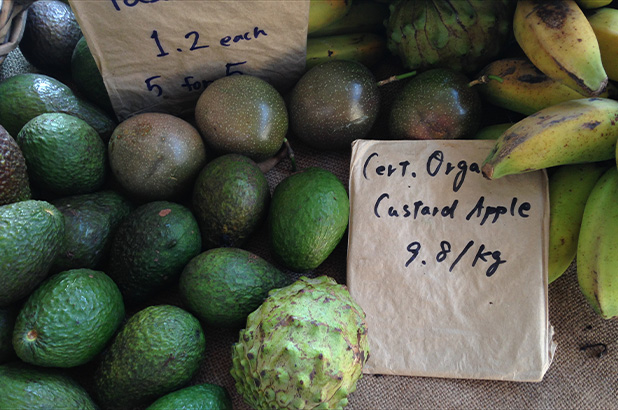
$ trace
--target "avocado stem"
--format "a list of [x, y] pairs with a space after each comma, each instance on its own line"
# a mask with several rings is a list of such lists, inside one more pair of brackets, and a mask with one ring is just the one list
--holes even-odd
[[504, 81], [501, 77], [494, 75], [484, 75], [468, 83], [468, 87], [472, 87], [481, 84], [485, 84], [492, 80], [497, 81], [501, 83]]
[[284, 138], [284, 143], [287, 149], [287, 153], [291, 163], [292, 167], [292, 171], [295, 172], [297, 171], [297, 167], [294, 152], [287, 138]]
[[273, 156], [257, 164], [261, 171], [265, 174], [273, 168], [285, 157], [289, 157], [292, 165], [292, 171], [296, 172], [297, 168], [296, 167], [295, 155], [287, 138], [284, 138], [282, 148]]
[[377, 86], [379, 87], [388, 84], [392, 82], [399, 81], [413, 76], [416, 75], [416, 71], [413, 71], [408, 73], [392, 76], [385, 79], [377, 82]]

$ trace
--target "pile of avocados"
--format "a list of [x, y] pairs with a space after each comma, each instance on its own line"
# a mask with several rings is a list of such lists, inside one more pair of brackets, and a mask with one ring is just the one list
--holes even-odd
[[[332, 154], [347, 159], [352, 141], [363, 138], [429, 139], [428, 122], [446, 125], [430, 138], [472, 138], [481, 127], [480, 99], [466, 77], [446, 69], [435, 69], [382, 88], [376, 81], [388, 71], [405, 71], [392, 59], [372, 70], [355, 60], [332, 60], [308, 69], [291, 90], [277, 90], [265, 80], [248, 75], [234, 75], [216, 80], [202, 94], [190, 119], [163, 113], [140, 113], [121, 121], [116, 117], [100, 73], [67, 3], [59, 0], [34, 2], [21, 51], [37, 72], [14, 74], [0, 82], [0, 397], [0, 408], [78, 408], [82, 409], [179, 408], [181, 402], [199, 402], [208, 409], [230, 409], [238, 396], [220, 383], [196, 383], [199, 368], [208, 364], [210, 332], [221, 327], [237, 334], [249, 314], [260, 306], [270, 290], [289, 285], [301, 275], [320, 275], [320, 269], [338, 247], [344, 247], [350, 209], [347, 182], [326, 166], [315, 166], [313, 159]], [[231, 380], [226, 373], [219, 380]]]

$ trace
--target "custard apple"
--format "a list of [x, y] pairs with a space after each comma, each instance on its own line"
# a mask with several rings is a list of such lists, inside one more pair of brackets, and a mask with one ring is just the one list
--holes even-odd
[[236, 382], [236, 389], [248, 404], [257, 410], [272, 409], [340, 409], [348, 405], [348, 397], [356, 388], [357, 381], [361, 378], [363, 366], [368, 358], [369, 350], [364, 311], [351, 297], [346, 287], [326, 275], [313, 279], [302, 277], [291, 285], [271, 291], [262, 305], [248, 316], [246, 328], [240, 331], [239, 341], [232, 346], [233, 365], [231, 373]]
[[394, 55], [399, 56], [404, 66], [409, 69], [420, 70], [439, 67], [448, 68], [469, 74], [474, 73], [496, 57], [505, 47], [512, 32], [512, 21], [516, 2], [512, 0], [471, 0], [463, 1], [441, 0], [399, 0], [390, 5], [390, 15], [387, 21], [387, 46]]

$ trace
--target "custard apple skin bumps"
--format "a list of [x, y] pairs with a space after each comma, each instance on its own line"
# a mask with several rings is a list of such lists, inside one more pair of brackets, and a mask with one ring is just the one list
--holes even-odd
[[246, 328], [240, 331], [239, 341], [232, 346], [233, 363], [231, 373], [236, 382], [236, 389], [248, 404], [257, 410], [276, 409], [340, 409], [348, 405], [348, 397], [356, 388], [356, 384], [362, 375], [362, 368], [368, 358], [369, 352], [365, 314], [362, 309], [351, 297], [346, 287], [337, 283], [327, 275], [313, 279], [302, 277], [289, 286], [271, 291], [262, 305], [248, 316]]

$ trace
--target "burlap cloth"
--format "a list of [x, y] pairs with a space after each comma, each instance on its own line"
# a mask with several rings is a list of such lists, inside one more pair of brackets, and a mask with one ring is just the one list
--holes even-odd
[[[556, 352], [554, 360], [542, 382], [535, 383], [371, 375], [364, 375], [358, 383], [357, 389], [350, 397], [348, 409], [352, 410], [367, 409], [479, 409], [483, 408], [508, 409], [618, 409], [618, 319], [605, 320], [596, 315], [587, 304], [578, 288], [574, 263], [563, 276], [549, 286], [549, 318], [555, 329]], [[231, 346], [237, 339], [239, 329], [221, 329], [205, 327], [207, 342], [206, 359], [192, 383], [209, 382], [226, 387], [233, 399], [235, 410], [250, 409], [236, 392], [229, 370], [231, 366]], [[295, 150], [298, 167], [320, 166], [333, 172], [348, 186], [350, 152], [325, 153], [312, 150], [295, 142]], [[344, 240], [318, 269], [306, 276], [329, 275], [344, 285], [346, 280], [346, 241]], [[9, 55], [0, 69], [0, 80], [19, 72], [34, 71], [17, 50]], [[271, 261], [264, 230], [257, 232], [245, 248]], [[271, 189], [291, 172], [290, 161], [284, 160], [266, 175]], [[170, 303], [182, 306], [175, 288], [155, 298], [151, 303]], [[602, 347], [582, 349], [586, 345], [604, 343], [607, 349], [603, 355]], [[374, 132], [374, 137], [384, 131], [382, 122]], [[87, 385], [87, 373], [79, 380]], [[389, 104], [386, 98], [384, 108]]]

